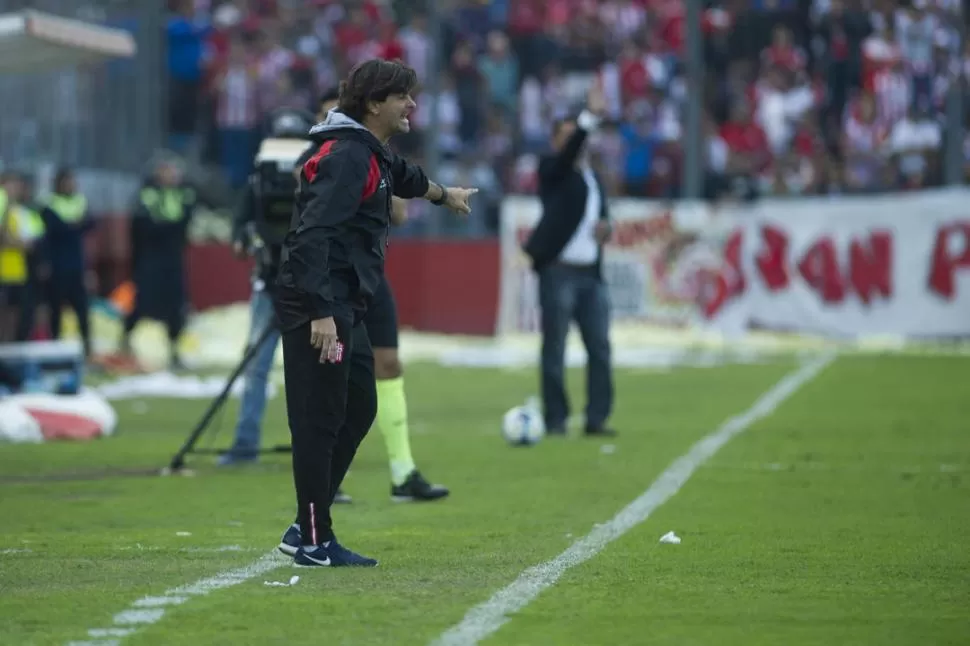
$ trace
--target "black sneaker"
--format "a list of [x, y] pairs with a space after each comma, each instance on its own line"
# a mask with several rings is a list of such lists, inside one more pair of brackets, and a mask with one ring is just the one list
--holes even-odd
[[417, 470], [413, 470], [403, 484], [395, 486], [392, 485], [391, 492], [392, 501], [397, 502], [426, 501], [432, 501], [444, 498], [448, 496], [450, 492], [446, 487], [440, 485], [428, 483]]
[[294, 565], [302, 567], [376, 567], [379, 562], [375, 559], [363, 556], [344, 547], [334, 539], [326, 546], [300, 546], [294, 556]]

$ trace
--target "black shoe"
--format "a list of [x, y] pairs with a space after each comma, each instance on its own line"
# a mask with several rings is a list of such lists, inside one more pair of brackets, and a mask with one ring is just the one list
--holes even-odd
[[603, 426], [587, 426], [584, 435], [587, 437], [599, 438], [600, 437], [614, 437], [618, 434], [614, 429]]
[[379, 562], [375, 559], [360, 555], [342, 546], [334, 539], [325, 546], [300, 546], [294, 555], [294, 565], [302, 567], [376, 567]]
[[428, 483], [417, 470], [413, 470], [403, 484], [395, 486], [392, 485], [391, 492], [392, 501], [397, 502], [424, 501], [432, 501], [441, 499], [447, 497], [450, 492], [446, 487], [440, 485]]
[[348, 494], [339, 489], [334, 496], [333, 504], [351, 504], [353, 501], [352, 497]]

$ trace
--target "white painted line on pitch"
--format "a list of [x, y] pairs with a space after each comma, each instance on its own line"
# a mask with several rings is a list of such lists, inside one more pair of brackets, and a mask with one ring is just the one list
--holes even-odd
[[233, 586], [285, 565], [290, 561], [274, 550], [256, 561], [246, 566], [221, 573], [188, 585], [171, 589], [158, 596], [149, 596], [135, 601], [130, 607], [114, 616], [110, 627], [90, 629], [88, 635], [95, 638], [110, 637], [115, 639], [100, 641], [68, 642], [67, 646], [118, 646], [123, 638], [131, 635], [141, 628], [155, 624], [163, 618], [168, 607], [181, 605], [194, 597], [201, 596], [217, 590]]
[[554, 559], [525, 570], [514, 582], [496, 593], [488, 600], [470, 610], [463, 619], [433, 642], [433, 646], [466, 646], [476, 644], [495, 632], [511, 619], [511, 615], [521, 610], [559, 580], [567, 570], [594, 557], [608, 545], [645, 520], [658, 508], [678, 492], [695, 471], [733, 438], [758, 421], [772, 414], [780, 404], [811, 380], [835, 358], [835, 354], [826, 354], [808, 363], [786, 376], [757, 400], [747, 411], [729, 419], [714, 431], [696, 443], [687, 453], [676, 460], [657, 478], [645, 492], [606, 523], [596, 526], [592, 531]]

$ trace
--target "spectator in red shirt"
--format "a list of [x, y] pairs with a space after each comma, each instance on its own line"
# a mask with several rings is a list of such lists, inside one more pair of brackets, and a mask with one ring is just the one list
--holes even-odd
[[405, 51], [402, 44], [397, 37], [397, 28], [395, 24], [391, 22], [385, 22], [380, 26], [379, 49], [379, 57], [388, 60], [405, 60]]
[[367, 13], [363, 7], [355, 6], [349, 12], [347, 19], [341, 22], [334, 30], [336, 49], [346, 57], [352, 59], [354, 58], [354, 50], [362, 47], [369, 41]]
[[732, 107], [731, 118], [722, 125], [720, 132], [721, 137], [727, 145], [729, 151], [728, 170], [733, 175], [753, 175], [760, 174], [768, 170], [772, 160], [768, 139], [763, 129], [753, 120], [749, 104], [745, 101], [736, 101]]
[[642, 52], [635, 42], [629, 40], [624, 46], [618, 62], [619, 68], [620, 84], [622, 101], [625, 106], [644, 98], [647, 94], [649, 87], [649, 78]]
[[805, 68], [806, 61], [804, 53], [793, 44], [791, 32], [785, 27], [780, 25], [775, 27], [773, 34], [772, 44], [761, 53], [762, 64], [782, 69], [790, 75]]

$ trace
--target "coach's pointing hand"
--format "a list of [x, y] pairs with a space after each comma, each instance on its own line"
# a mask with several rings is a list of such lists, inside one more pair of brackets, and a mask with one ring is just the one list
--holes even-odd
[[333, 317], [326, 317], [328, 318], [316, 319], [311, 322], [311, 334], [310, 343], [315, 348], [321, 350], [320, 359], [320, 363], [325, 363], [329, 361], [337, 362], [340, 360], [339, 353], [339, 345], [336, 326]]
[[465, 216], [471, 212], [471, 208], [469, 202], [471, 196], [477, 193], [479, 189], [475, 188], [458, 188], [450, 187], [446, 189], [446, 199], [443, 206], [454, 212]]

